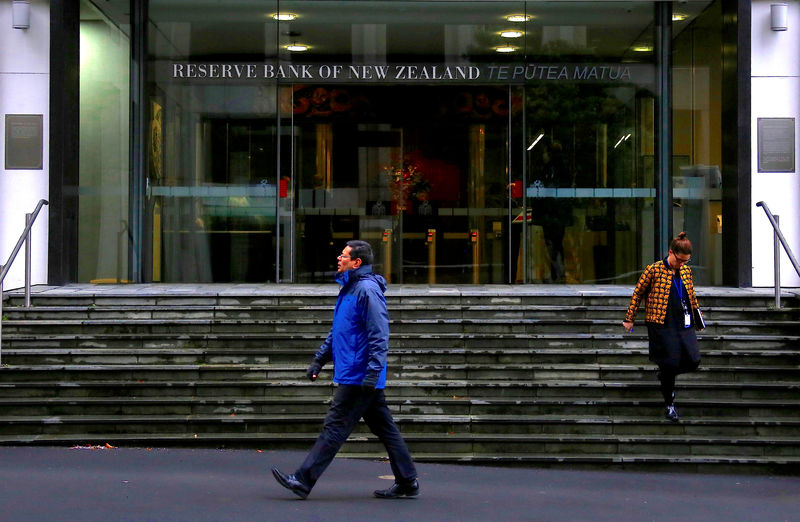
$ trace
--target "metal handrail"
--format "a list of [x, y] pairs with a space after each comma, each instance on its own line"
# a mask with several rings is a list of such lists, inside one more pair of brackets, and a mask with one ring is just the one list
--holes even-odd
[[0, 364], [2, 361], [2, 339], [3, 281], [23, 244], [25, 244], [25, 306], [30, 307], [31, 266], [31, 239], [30, 234], [32, 226], [42, 207], [49, 204], [47, 200], [41, 199], [32, 213], [26, 214], [26, 225], [24, 230], [5, 265], [0, 265]]
[[780, 281], [780, 253], [779, 244], [782, 245], [790, 260], [796, 272], [800, 277], [800, 265], [794, 256], [792, 251], [782, 233], [780, 229], [779, 221], [779, 217], [772, 214], [767, 204], [763, 201], [758, 201], [755, 206], [762, 207], [774, 230], [774, 271], [775, 293], [775, 304], [776, 308], [780, 308], [780, 290], [781, 286]]

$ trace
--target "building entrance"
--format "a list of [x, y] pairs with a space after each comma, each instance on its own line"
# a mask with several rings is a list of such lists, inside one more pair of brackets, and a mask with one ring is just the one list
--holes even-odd
[[292, 252], [293, 280], [300, 282], [329, 281], [342, 242], [350, 238], [368, 239], [376, 245], [378, 269], [394, 282], [439, 284], [631, 282], [653, 254], [651, 231], [654, 221], [654, 98], [651, 91], [632, 84], [575, 83], [531, 86], [409, 86], [331, 87], [317, 85], [285, 87], [281, 94], [281, 112], [292, 111], [291, 167], [289, 184], [293, 189], [292, 235], [281, 239], [282, 250]]
[[508, 147], [510, 104], [510, 90], [506, 87], [418, 87], [404, 86], [292, 86], [281, 91], [282, 109], [292, 108], [291, 179], [294, 205], [292, 235], [281, 242], [293, 251], [294, 279], [299, 282], [329, 281], [343, 242], [354, 237], [371, 241], [376, 249], [376, 269], [395, 283], [457, 284], [504, 283], [508, 281], [508, 242], [510, 218], [508, 200]]
[[[108, 49], [102, 17], [85, 0], [82, 15], [81, 148], [78, 233], [80, 281], [310, 283], [330, 281], [344, 240], [366, 238], [376, 246], [376, 268], [393, 283], [426, 284], [555, 283], [632, 283], [645, 264], [660, 256], [668, 226], [690, 232], [696, 247], [698, 281], [719, 282], [722, 203], [719, 145], [719, 96], [720, 60], [710, 58], [706, 73], [692, 61], [706, 44], [704, 28], [722, 17], [704, 1], [673, 5], [642, 2], [329, 2], [231, 3], [197, 12], [168, 0], [150, 0], [134, 21], [146, 36], [133, 48], [119, 47], [117, 54], [140, 56], [142, 84], [131, 90], [108, 90], [105, 60], [89, 60], [92, 49]], [[683, 75], [672, 93], [664, 74]], [[117, 114], [121, 133], [109, 133], [117, 121], [100, 115]], [[676, 129], [670, 137], [668, 113], [671, 106]], [[662, 61], [674, 46], [675, 66]], [[131, 107], [130, 136], [125, 116]]]
[[[274, 116], [216, 111], [214, 102], [206, 102], [205, 110], [187, 114], [167, 98], [168, 117], [158, 99], [152, 102], [150, 165], [146, 201], [152, 280], [168, 282], [327, 282], [332, 279], [343, 242], [353, 238], [367, 239], [376, 247], [376, 269], [394, 283], [427, 284], [575, 283], [628, 282], [652, 256], [651, 228], [654, 221], [654, 99], [651, 92], [636, 85], [597, 82], [542, 85], [421, 85], [295, 84], [260, 90], [272, 94]], [[210, 101], [223, 87], [194, 85], [187, 93]], [[177, 85], [168, 91], [179, 98], [185, 90]], [[165, 143], [167, 151], [151, 145]]]

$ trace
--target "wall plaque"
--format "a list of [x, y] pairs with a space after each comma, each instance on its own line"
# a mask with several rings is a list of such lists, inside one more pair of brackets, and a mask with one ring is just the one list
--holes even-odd
[[758, 118], [757, 122], [758, 138], [758, 172], [795, 172], [795, 118]]
[[5, 121], [5, 170], [41, 170], [43, 166], [43, 115], [17, 114], [7, 114]]

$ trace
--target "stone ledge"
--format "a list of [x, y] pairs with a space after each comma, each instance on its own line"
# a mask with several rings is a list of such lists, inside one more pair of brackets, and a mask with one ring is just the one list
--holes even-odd
[[[537, 425], [567, 424], [572, 425], [650, 425], [669, 426], [677, 430], [705, 426], [777, 426], [800, 427], [800, 418], [794, 417], [777, 418], [773, 417], [766, 418], [748, 417], [737, 418], [705, 416], [701, 418], [686, 418], [675, 424], [665, 419], [637, 416], [569, 415], [524, 415], [414, 414], [394, 413], [394, 418], [400, 425], [417, 424], [447, 424], [466, 425], [479, 424], [518, 425], [532, 424]], [[25, 424], [140, 424], [232, 423], [243, 423], [260, 424], [321, 423], [325, 412], [300, 414], [281, 413], [271, 414], [246, 414], [213, 413], [184, 415], [162, 414], [80, 415], [4, 416], [0, 418], [0, 425]], [[800, 432], [797, 437], [778, 438], [800, 444]], [[634, 437], [643, 435], [614, 434], [613, 437]], [[733, 436], [729, 439], [736, 442], [742, 436]], [[571, 436], [564, 434], [548, 434], [557, 437]], [[686, 436], [700, 436], [696, 434], [685, 433]], [[709, 437], [724, 438], [717, 435], [708, 435]], [[774, 440], [771, 436], [764, 440]]]
[[[339, 286], [332, 282], [328, 284], [274, 284], [222, 283], [210, 284], [196, 283], [174, 284], [154, 283], [132, 284], [87, 284], [77, 283], [60, 286], [36, 285], [31, 287], [31, 294], [53, 296], [156, 296], [183, 297], [195, 295], [202, 296], [293, 296], [337, 294]], [[406, 295], [437, 296], [446, 295], [485, 296], [546, 296], [550, 295], [585, 296], [610, 296], [630, 297], [633, 285], [516, 285], [498, 284], [476, 285], [428, 285], [390, 284], [386, 295]], [[696, 286], [697, 295], [759, 297], [774, 298], [774, 289], [770, 287], [743, 288]], [[782, 287], [782, 295], [788, 298], [800, 296], [800, 288]], [[9, 291], [9, 295], [24, 295], [23, 288]]]

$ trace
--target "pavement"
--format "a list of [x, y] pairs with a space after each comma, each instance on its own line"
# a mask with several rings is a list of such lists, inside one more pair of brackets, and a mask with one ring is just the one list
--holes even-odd
[[108, 448], [102, 447], [0, 447], [0, 521], [251, 521], [292, 520], [358, 521], [365, 520], [392, 521], [552, 520], [587, 521], [800, 521], [800, 477], [787, 476], [696, 474], [495, 467], [418, 463], [420, 496], [414, 499], [386, 500], [373, 498], [371, 491], [391, 486], [392, 478], [388, 462], [336, 458], [305, 501], [278, 485], [270, 473], [271, 465], [292, 473], [306, 454], [294, 451], [133, 448]]

